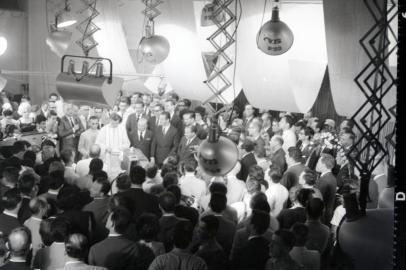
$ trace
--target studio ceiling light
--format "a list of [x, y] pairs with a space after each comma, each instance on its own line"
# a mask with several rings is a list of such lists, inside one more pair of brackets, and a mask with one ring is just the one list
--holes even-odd
[[7, 49], [8, 43], [7, 44], [7, 39], [5, 37], [1, 36], [0, 37], [0, 56], [4, 54]]
[[[293, 43], [294, 39], [293, 33], [286, 23], [279, 20], [280, 0], [273, 0], [272, 7], [272, 15], [271, 20], [265, 23], [261, 28], [258, 33], [257, 38], [257, 45], [260, 50], [266, 54], [275, 56], [280, 55], [288, 51], [291, 47]], [[265, 8], [266, 6], [266, 0], [265, 1]]]
[[61, 13], [56, 16], [56, 24], [58, 28], [63, 28], [68, 27], [75, 24], [77, 21], [74, 17], [71, 11], [71, 8], [68, 2], [68, 0], [65, 0], [65, 7], [61, 12]]

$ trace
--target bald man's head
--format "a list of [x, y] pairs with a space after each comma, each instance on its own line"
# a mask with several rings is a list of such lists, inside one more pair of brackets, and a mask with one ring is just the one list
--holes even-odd
[[89, 157], [92, 158], [98, 158], [100, 155], [101, 149], [99, 145], [95, 144], [93, 144], [90, 148], [89, 153]]
[[12, 256], [26, 256], [30, 248], [31, 242], [31, 234], [28, 228], [24, 227], [18, 227], [11, 231], [11, 232], [8, 238], [8, 245], [11, 252]]

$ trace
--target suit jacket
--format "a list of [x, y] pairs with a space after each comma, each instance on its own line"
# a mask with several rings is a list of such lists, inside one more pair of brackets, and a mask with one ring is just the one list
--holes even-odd
[[21, 224], [17, 218], [1, 213], [0, 216], [0, 232], [1, 232], [3, 236], [7, 238], [11, 231], [16, 228], [21, 226]]
[[314, 148], [316, 147], [314, 143], [311, 142], [311, 143], [307, 145], [304, 147], [300, 146], [299, 149], [301, 150], [302, 154], [302, 163], [305, 164], [306, 164], [306, 163]]
[[155, 116], [153, 116], [149, 118], [148, 121], [148, 129], [152, 131], [152, 132], [156, 132], [155, 131], [158, 126], [157, 120]]
[[130, 136], [136, 129], [137, 131], [137, 125], [139, 117], [146, 117], [146, 115], [145, 114], [141, 114], [138, 118], [136, 114], [137, 113], [133, 113], [129, 115], [126, 122], [126, 129], [128, 137], [130, 138]]
[[286, 170], [287, 166], [285, 158], [285, 151], [281, 148], [276, 151], [276, 152], [271, 155], [271, 160], [272, 164], [274, 164], [280, 167], [283, 173]]
[[149, 266], [155, 257], [153, 251], [149, 248], [143, 245], [138, 244], [121, 236], [109, 236], [104, 240], [94, 245], [90, 248], [88, 260], [89, 264], [106, 267], [110, 270], [131, 270], [135, 269], [146, 270]]
[[140, 149], [147, 158], [149, 159], [151, 155], [151, 149], [154, 136], [152, 131], [148, 130], [145, 131], [144, 136], [142, 140], [140, 140], [138, 132], [137, 128], [133, 130], [128, 134], [130, 142], [132, 147]]
[[243, 247], [240, 254], [237, 255], [232, 263], [234, 265], [234, 269], [248, 269], [263, 270], [267, 261], [269, 257], [269, 245], [270, 241], [263, 236], [259, 236], [250, 239]]
[[324, 222], [328, 225], [333, 215], [335, 200], [336, 189], [337, 185], [337, 181], [333, 174], [330, 172], [328, 172], [317, 180], [315, 187], [319, 189], [323, 197], [323, 200], [325, 205], [324, 218]]
[[166, 158], [171, 155], [175, 155], [179, 144], [179, 138], [177, 129], [172, 126], [170, 126], [168, 130], [164, 136], [162, 127], [157, 128], [155, 132], [155, 136], [153, 142], [152, 141], [151, 156], [155, 156], [155, 162], [160, 166]]
[[218, 218], [219, 222], [219, 227], [216, 236], [216, 238], [218, 242], [222, 247], [227, 256], [229, 256], [232, 246], [234, 235], [236, 231], [236, 226], [233, 222], [228, 220], [228, 219], [221, 216], [215, 216]]
[[[176, 128], [179, 134], [181, 133], [183, 133], [183, 124], [182, 120], [179, 116], [178, 113], [175, 112], [171, 118], [170, 121], [171, 125]], [[184, 134], [180, 135], [182, 136]]]
[[239, 173], [237, 174], [237, 178], [240, 179], [244, 181], [246, 181], [248, 176], [250, 166], [258, 164], [253, 153], [250, 153], [246, 155], [241, 159], [241, 169]]
[[193, 157], [192, 148], [194, 146], [199, 146], [201, 142], [199, 138], [196, 136], [187, 146], [187, 139], [183, 136], [179, 144], [178, 151], [177, 149], [177, 154], [179, 161], [186, 160], [191, 157]]
[[23, 197], [22, 200], [21, 207], [18, 213], [18, 218], [21, 224], [24, 224], [25, 221], [30, 218], [32, 214], [29, 205], [29, 203], [31, 199], [26, 197]]
[[15, 262], [9, 261], [0, 267], [0, 270], [32, 270], [26, 262]]
[[255, 146], [255, 151], [262, 152], [265, 156], [265, 142], [260, 135], [255, 141], [254, 141], [256, 145]]
[[57, 270], [108, 270], [107, 268], [98, 266], [94, 266], [86, 264], [83, 262], [77, 262], [79, 263], [66, 264], [64, 267], [60, 268], [55, 269]]
[[166, 252], [169, 252], [173, 247], [173, 235], [176, 224], [180, 221], [184, 220], [186, 219], [176, 217], [175, 215], [170, 215], [172, 216], [162, 216], [159, 220], [160, 227], [160, 231], [158, 235], [158, 241], [163, 243], [165, 247]]
[[290, 188], [296, 185], [298, 185], [299, 182], [299, 178], [300, 174], [304, 171], [305, 167], [303, 164], [299, 163], [288, 168], [283, 175], [283, 176], [280, 183], [284, 186], [285, 186], [287, 190], [290, 190]]
[[72, 149], [76, 150], [78, 145], [79, 138], [81, 133], [84, 132], [84, 128], [81, 121], [78, 116], [73, 116], [73, 119], [74, 123], [79, 125], [79, 129], [75, 132], [73, 132], [73, 128], [71, 123], [67, 116], [63, 116], [60, 120], [58, 127], [58, 136], [60, 139], [61, 145], [61, 149], [71, 148]]
[[159, 217], [161, 216], [161, 212], [159, 208], [158, 200], [156, 196], [144, 192], [142, 188], [131, 188], [123, 192], [117, 194], [126, 200], [130, 203], [131, 210], [135, 218], [146, 212], [155, 214]]

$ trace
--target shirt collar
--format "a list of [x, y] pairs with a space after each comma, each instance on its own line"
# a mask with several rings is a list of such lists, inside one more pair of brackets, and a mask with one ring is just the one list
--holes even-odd
[[329, 171], [328, 171], [321, 173], [320, 177], [322, 177], [327, 174], [332, 172], [331, 171], [330, 169]]
[[247, 239], [250, 240], [255, 238], [259, 238], [263, 236], [261, 235], [255, 235], [251, 236]]
[[8, 261], [18, 263], [23, 263], [24, 262], [25, 264], [26, 260], [22, 259], [14, 258], [12, 258]]
[[288, 167], [288, 168], [301, 164], [300, 162], [297, 162], [293, 164], [289, 166]]
[[123, 234], [114, 233], [110, 233], [109, 232], [108, 237], [118, 237], [122, 235]]
[[4, 209], [3, 214], [16, 218], [18, 218], [18, 215], [7, 210], [5, 210]]

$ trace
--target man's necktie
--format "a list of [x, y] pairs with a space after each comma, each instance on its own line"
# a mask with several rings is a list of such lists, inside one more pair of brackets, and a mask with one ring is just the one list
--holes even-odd
[[143, 139], [143, 136], [141, 131], [139, 138], [140, 136], [140, 141], [144, 140]]
[[75, 126], [74, 121], [72, 117], [69, 118], [72, 128]]

